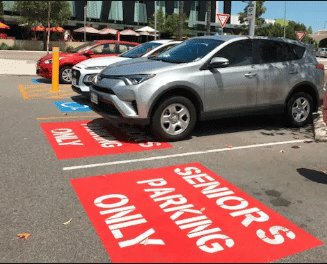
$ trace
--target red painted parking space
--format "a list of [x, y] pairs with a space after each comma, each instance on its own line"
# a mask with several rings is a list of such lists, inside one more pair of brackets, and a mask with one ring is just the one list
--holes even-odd
[[119, 173], [71, 180], [72, 186], [85, 209], [112, 261], [126, 263], [140, 262], [189, 263], [244, 263], [271, 262], [323, 244], [322, 242], [222, 178], [198, 163], [193, 163], [154, 169]]
[[117, 128], [104, 122], [98, 121], [91, 121], [86, 121], [63, 122], [47, 123], [42, 123], [40, 124], [56, 155], [59, 160], [105, 155], [128, 153], [151, 150], [160, 149], [172, 148], [173, 146], [167, 143], [151, 142], [152, 139], [141, 132], [128, 127]]

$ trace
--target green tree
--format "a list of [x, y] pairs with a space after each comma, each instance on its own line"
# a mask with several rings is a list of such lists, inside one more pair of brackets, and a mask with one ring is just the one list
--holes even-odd
[[[180, 18], [179, 14], [174, 13], [172, 14], [167, 16], [165, 25], [164, 32], [176, 37], [177, 39], [179, 36], [179, 32], [180, 34], [179, 27], [179, 22]], [[187, 15], [184, 13], [182, 17], [183, 27], [183, 31], [182, 29], [183, 36], [187, 36], [190, 32], [189, 28], [188, 27], [188, 23], [186, 22], [187, 18]]]
[[[163, 34], [165, 30], [165, 26], [166, 16], [165, 18], [163, 11], [161, 6], [158, 11], [156, 13], [157, 30], [159, 33], [159, 37], [162, 32]], [[154, 17], [152, 18], [150, 18], [148, 23], [150, 27], [155, 28], [155, 26]]]
[[[266, 1], [256, 1], [256, 6], [255, 23], [256, 27], [260, 27], [265, 24], [265, 19], [261, 17], [266, 11], [268, 9], [264, 6], [264, 2]], [[243, 25], [245, 24], [243, 23], [248, 22], [247, 15], [247, 8], [249, 7], [250, 3], [250, 1], [241, 1], [248, 4], [246, 6], [244, 9], [244, 12], [242, 12], [238, 13], [239, 17], [239, 21], [242, 25], [244, 35], [245, 34], [247, 34], [246, 29], [247, 26]]]
[[[310, 26], [307, 30], [306, 25], [298, 23], [294, 21], [289, 21], [288, 25], [285, 28], [285, 38], [289, 39], [298, 40], [295, 31], [302, 31], [307, 32], [306, 36], [302, 39], [302, 42], [308, 43], [312, 43], [314, 42], [308, 35], [311, 29], [311, 33], [312, 32], [312, 28]], [[268, 26], [260, 28], [256, 28], [255, 35], [260, 36], [282, 37], [284, 36], [284, 28], [281, 24], [277, 23], [273, 24], [269, 24]]]
[[[49, 20], [50, 24], [50, 27], [57, 26], [61, 26], [68, 22], [68, 21], [72, 15], [70, 9], [70, 4], [66, 1], [16, 1], [14, 7], [14, 11], [18, 12], [21, 16], [20, 23], [27, 23], [28, 27], [32, 28], [40, 25], [46, 27], [48, 26], [48, 22], [49, 2], [50, 4], [50, 16]], [[43, 50], [47, 50], [47, 31], [43, 31]]]

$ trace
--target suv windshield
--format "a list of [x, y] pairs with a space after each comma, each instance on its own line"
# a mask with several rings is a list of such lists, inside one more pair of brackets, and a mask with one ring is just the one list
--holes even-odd
[[160, 43], [156, 43], [150, 42], [151, 43], [146, 43], [142, 45], [135, 47], [135, 48], [120, 55], [119, 56], [119, 57], [132, 58], [136, 58], [140, 57], [149, 52], [155, 48], [161, 45]]
[[223, 43], [224, 41], [220, 40], [210, 39], [206, 39], [200, 38], [202, 39], [191, 39], [184, 42], [157, 56], [152, 59], [159, 60], [167, 62], [176, 63], [186, 63], [196, 61], [201, 59], [214, 49]]
[[81, 51], [85, 50], [90, 47], [94, 45], [97, 42], [94, 41], [90, 42], [89, 42], [79, 46], [75, 48], [68, 52], [71, 53], [77, 53]]

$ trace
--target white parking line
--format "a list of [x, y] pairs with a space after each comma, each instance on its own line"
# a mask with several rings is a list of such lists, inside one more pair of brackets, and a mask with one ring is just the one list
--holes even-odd
[[68, 167], [64, 167], [63, 170], [74, 170], [81, 169], [98, 167], [105, 166], [109, 166], [121, 164], [125, 164], [139, 162], [157, 160], [171, 158], [188, 156], [195, 155], [212, 153], [228, 151], [246, 149], [270, 146], [297, 143], [308, 142], [312, 142], [312, 140], [293, 140], [295, 141], [290, 141], [278, 142], [259, 144], [244, 146], [228, 148], [216, 149], [195, 152], [191, 152], [176, 154], [163, 156], [159, 156], [140, 159], [128, 160], [124, 160], [112, 162], [93, 164], [76, 166]]

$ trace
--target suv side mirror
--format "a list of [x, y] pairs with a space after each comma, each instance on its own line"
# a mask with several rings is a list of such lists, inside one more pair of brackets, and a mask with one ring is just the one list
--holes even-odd
[[214, 57], [210, 62], [209, 67], [212, 68], [218, 68], [227, 67], [229, 64], [229, 60], [225, 58], [221, 57]]
[[84, 52], [83, 55], [88, 56], [94, 55], [94, 51], [92, 50], [88, 50]]

